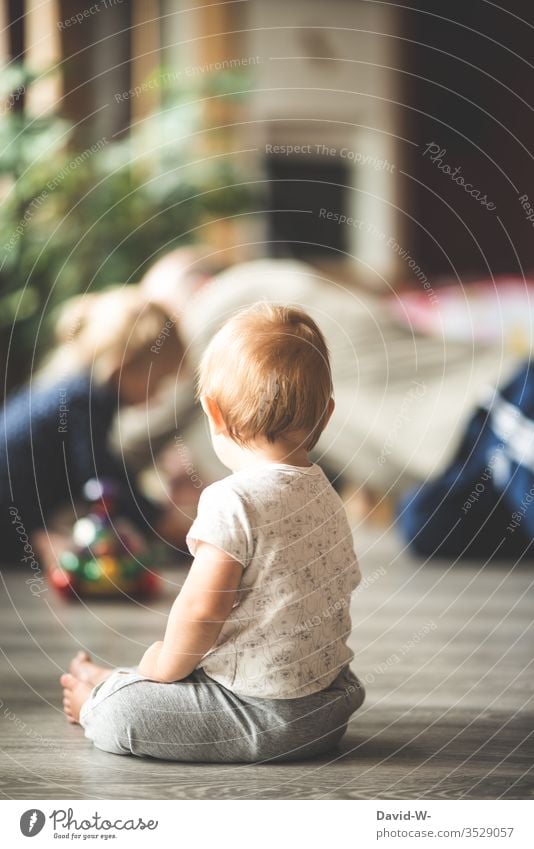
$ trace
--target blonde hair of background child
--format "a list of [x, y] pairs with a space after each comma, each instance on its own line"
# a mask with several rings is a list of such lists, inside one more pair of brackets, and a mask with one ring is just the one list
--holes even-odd
[[198, 373], [197, 397], [208, 396], [218, 403], [229, 436], [236, 442], [247, 445], [262, 436], [272, 443], [294, 432], [303, 432], [307, 435], [305, 444], [309, 451], [317, 442], [324, 427], [333, 390], [328, 348], [319, 327], [307, 313], [299, 308], [265, 303], [258, 303], [239, 312], [229, 319], [212, 339], [202, 358]]
[[50, 377], [56, 375], [91, 369], [96, 381], [104, 383], [110, 380], [114, 374], [127, 367], [149, 363], [151, 357], [163, 358], [171, 372], [175, 360], [177, 374], [183, 363], [184, 351], [176, 324], [176, 318], [160, 304], [156, 304], [146, 299], [146, 295], [135, 285], [111, 287], [99, 292], [83, 294], [70, 299], [62, 305], [55, 327], [56, 347], [51, 357], [45, 365], [44, 374]]

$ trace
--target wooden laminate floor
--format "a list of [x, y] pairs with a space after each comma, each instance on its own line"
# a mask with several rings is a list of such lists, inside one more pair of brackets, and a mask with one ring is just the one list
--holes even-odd
[[105, 664], [134, 664], [147, 644], [161, 636], [168, 604], [184, 571], [166, 572], [168, 598], [149, 607], [103, 602], [86, 607], [61, 601], [50, 592], [33, 597], [20, 570], [2, 572], [0, 731], [0, 792], [3, 798], [147, 798], [317, 799], [378, 798], [530, 798], [534, 797], [532, 567], [527, 565], [421, 564], [405, 555], [393, 534], [367, 530], [357, 535], [357, 545], [366, 582], [354, 596], [352, 645], [356, 653], [353, 668], [367, 684], [367, 701], [353, 718], [340, 750], [318, 761], [279, 765], [187, 765], [115, 756], [93, 749], [79, 728], [68, 725], [61, 714], [61, 695], [57, 680], [75, 650], [86, 647]]

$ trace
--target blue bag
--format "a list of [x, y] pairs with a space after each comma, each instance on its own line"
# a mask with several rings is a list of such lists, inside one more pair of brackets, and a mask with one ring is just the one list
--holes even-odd
[[479, 407], [468, 425], [455, 459], [442, 475], [405, 494], [399, 503], [397, 515], [398, 524], [411, 549], [417, 554], [424, 557], [517, 559], [534, 557], [534, 395], [534, 366], [529, 360], [503, 390], [494, 390], [487, 402]]

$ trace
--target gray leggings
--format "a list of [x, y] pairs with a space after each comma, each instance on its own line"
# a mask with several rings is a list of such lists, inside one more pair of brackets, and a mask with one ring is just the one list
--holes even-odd
[[86, 736], [100, 749], [113, 753], [152, 757], [172, 761], [222, 763], [297, 760], [317, 756], [331, 750], [342, 738], [351, 715], [364, 701], [364, 689], [349, 667], [345, 667], [327, 689], [301, 698], [280, 700], [253, 698], [237, 695], [216, 682], [199, 669], [182, 681], [170, 684], [152, 682], [139, 675], [135, 669], [119, 669], [94, 689], [81, 711], [80, 721]]

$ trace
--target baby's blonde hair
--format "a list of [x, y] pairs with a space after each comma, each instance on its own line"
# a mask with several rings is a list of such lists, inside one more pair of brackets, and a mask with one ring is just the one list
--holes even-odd
[[274, 442], [293, 433], [302, 432], [306, 434], [304, 445], [309, 450], [315, 445], [324, 427], [333, 390], [328, 349], [322, 333], [311, 317], [301, 309], [288, 306], [259, 303], [239, 312], [227, 321], [210, 342], [200, 362], [197, 395], [210, 397], [217, 402], [230, 438], [242, 444], [249, 444], [260, 436]]
[[150, 362], [150, 358], [156, 355], [168, 361], [170, 369], [174, 361], [178, 372], [184, 351], [176, 326], [176, 319], [160, 305], [147, 301], [143, 292], [136, 286], [117, 286], [95, 293], [89, 293], [72, 298], [63, 305], [55, 327], [55, 333], [58, 346], [53, 358], [59, 368], [73, 370], [91, 368], [97, 381], [107, 382], [115, 372], [127, 366]]

